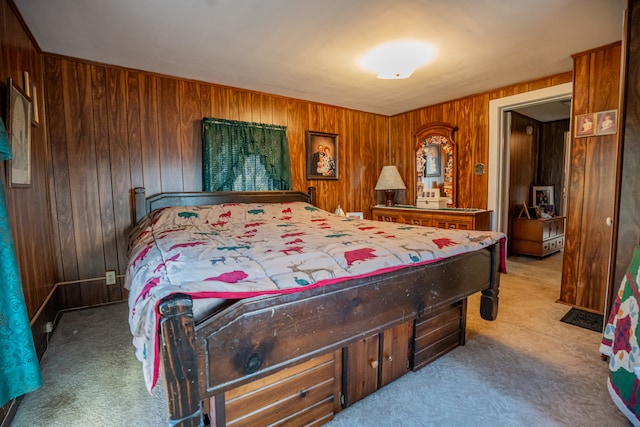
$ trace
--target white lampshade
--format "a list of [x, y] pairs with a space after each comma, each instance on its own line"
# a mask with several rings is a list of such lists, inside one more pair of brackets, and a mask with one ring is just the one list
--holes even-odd
[[383, 167], [374, 190], [394, 190], [407, 189], [402, 179], [396, 166], [394, 165], [388, 165]]

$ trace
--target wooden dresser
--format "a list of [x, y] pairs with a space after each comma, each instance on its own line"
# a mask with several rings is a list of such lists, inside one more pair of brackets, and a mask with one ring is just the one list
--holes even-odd
[[470, 230], [491, 230], [491, 217], [492, 211], [487, 210], [443, 209], [421, 209], [410, 206], [399, 205], [391, 207], [382, 205], [378, 205], [371, 208], [373, 220], [401, 223], [442, 228]]
[[560, 251], [564, 246], [565, 217], [560, 216], [547, 219], [537, 219], [519, 218], [513, 219], [511, 238], [511, 249], [514, 254], [522, 254], [542, 257]]

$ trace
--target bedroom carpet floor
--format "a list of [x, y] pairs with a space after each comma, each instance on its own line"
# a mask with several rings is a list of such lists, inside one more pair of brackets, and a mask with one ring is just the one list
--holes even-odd
[[[569, 307], [555, 302], [559, 294], [562, 254], [556, 254], [541, 260], [525, 257], [511, 257], [508, 261], [508, 274], [501, 276], [499, 316], [495, 322], [483, 321], [479, 315], [479, 296], [472, 296], [468, 303], [467, 343], [417, 372], [411, 372], [340, 413], [327, 425], [331, 427], [382, 426], [629, 426], [611, 400], [606, 387], [607, 364], [600, 359], [598, 348], [602, 334], [560, 322]], [[24, 397], [10, 426], [166, 426], [166, 407], [161, 385], [151, 396], [145, 389], [140, 365], [135, 357], [126, 318], [127, 304], [119, 303], [100, 307], [65, 313], [51, 338], [50, 345], [41, 362], [44, 381], [42, 388]]]

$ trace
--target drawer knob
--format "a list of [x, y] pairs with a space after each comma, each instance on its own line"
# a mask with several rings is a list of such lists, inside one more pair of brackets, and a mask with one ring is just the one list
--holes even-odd
[[393, 357], [392, 355], [388, 355], [386, 359], [388, 362], [392, 362], [393, 361]]
[[613, 224], [613, 219], [611, 217], [607, 217], [605, 221], [607, 226], [611, 227]]
[[370, 363], [370, 365], [373, 369], [377, 369], [379, 365], [379, 364], [378, 360], [371, 360]]

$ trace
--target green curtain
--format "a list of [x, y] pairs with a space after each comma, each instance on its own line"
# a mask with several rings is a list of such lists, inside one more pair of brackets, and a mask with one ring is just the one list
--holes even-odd
[[[23, 293], [20, 275], [7, 210], [3, 184], [0, 181], [0, 406], [14, 398], [39, 388], [42, 383], [42, 379]], [[0, 161], [11, 158], [11, 148], [4, 124], [0, 118]]]
[[202, 118], [203, 136], [203, 183], [204, 191], [274, 190], [291, 190], [291, 169], [286, 127], [273, 125], [209, 118]]

